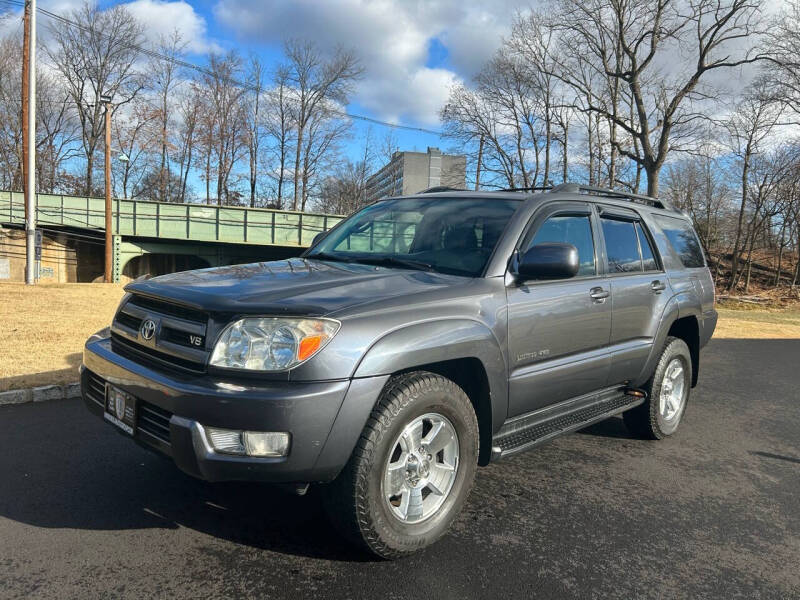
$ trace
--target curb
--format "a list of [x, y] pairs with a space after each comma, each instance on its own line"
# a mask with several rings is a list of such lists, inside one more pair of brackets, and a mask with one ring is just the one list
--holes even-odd
[[64, 400], [79, 397], [81, 392], [80, 387], [80, 383], [73, 383], [62, 385], [52, 385], [2, 392], [0, 392], [0, 405], [7, 405], [54, 400]]

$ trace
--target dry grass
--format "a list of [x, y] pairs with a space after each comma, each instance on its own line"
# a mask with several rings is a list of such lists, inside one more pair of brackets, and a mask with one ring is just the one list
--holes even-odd
[[[77, 381], [83, 345], [91, 334], [109, 325], [123, 292], [121, 285], [88, 284], [39, 285], [30, 287], [19, 284], [1, 283], [0, 288], [0, 385], [0, 391], [50, 384], [63, 384]], [[723, 306], [719, 307], [720, 317], [715, 338], [800, 338], [800, 312], [797, 308], [787, 309], [765, 309], [748, 305], [741, 305], [744, 309], [737, 310]]]
[[123, 293], [122, 285], [92, 284], [74, 284], [26, 286], [22, 284], [2, 283], [0, 287], [0, 385], [0, 391], [43, 385], [77, 382], [84, 341], [93, 333], [109, 325]]
[[715, 338], [760, 339], [800, 339], [800, 309], [795, 308], [787, 309], [765, 309], [757, 306], [742, 304], [733, 308], [725, 306], [717, 306], [720, 317], [714, 336]]

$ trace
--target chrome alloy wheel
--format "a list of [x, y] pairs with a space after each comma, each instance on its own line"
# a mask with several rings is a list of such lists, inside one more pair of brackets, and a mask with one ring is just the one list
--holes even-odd
[[682, 360], [678, 358], [674, 358], [667, 366], [664, 372], [664, 376], [660, 387], [659, 402], [659, 412], [665, 421], [669, 421], [675, 418], [681, 411], [685, 402], [686, 372]]
[[395, 441], [385, 466], [381, 489], [384, 498], [392, 514], [403, 523], [418, 523], [434, 515], [446, 500], [456, 479], [459, 457], [459, 445], [457, 433], [451, 422], [445, 416], [435, 413], [427, 413], [416, 418], [404, 428]]

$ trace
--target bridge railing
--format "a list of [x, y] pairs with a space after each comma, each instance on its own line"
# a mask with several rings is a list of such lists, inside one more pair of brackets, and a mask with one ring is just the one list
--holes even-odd
[[[331, 228], [345, 217], [337, 215], [266, 209], [195, 204], [177, 204], [136, 200], [114, 199], [112, 219], [114, 233], [119, 235], [167, 239], [288, 246], [309, 246], [315, 235]], [[103, 198], [42, 194], [37, 194], [37, 222], [44, 226], [61, 226], [105, 230], [105, 202]], [[0, 222], [24, 223], [24, 198], [21, 192], [0, 191]]]

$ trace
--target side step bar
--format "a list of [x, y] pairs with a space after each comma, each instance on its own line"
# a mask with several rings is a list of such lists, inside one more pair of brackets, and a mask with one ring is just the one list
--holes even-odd
[[583, 428], [632, 408], [644, 402], [645, 396], [642, 390], [627, 388], [615, 388], [572, 400], [518, 417], [505, 423], [499, 432], [493, 437], [491, 460], [496, 460], [530, 448], [560, 436]]

